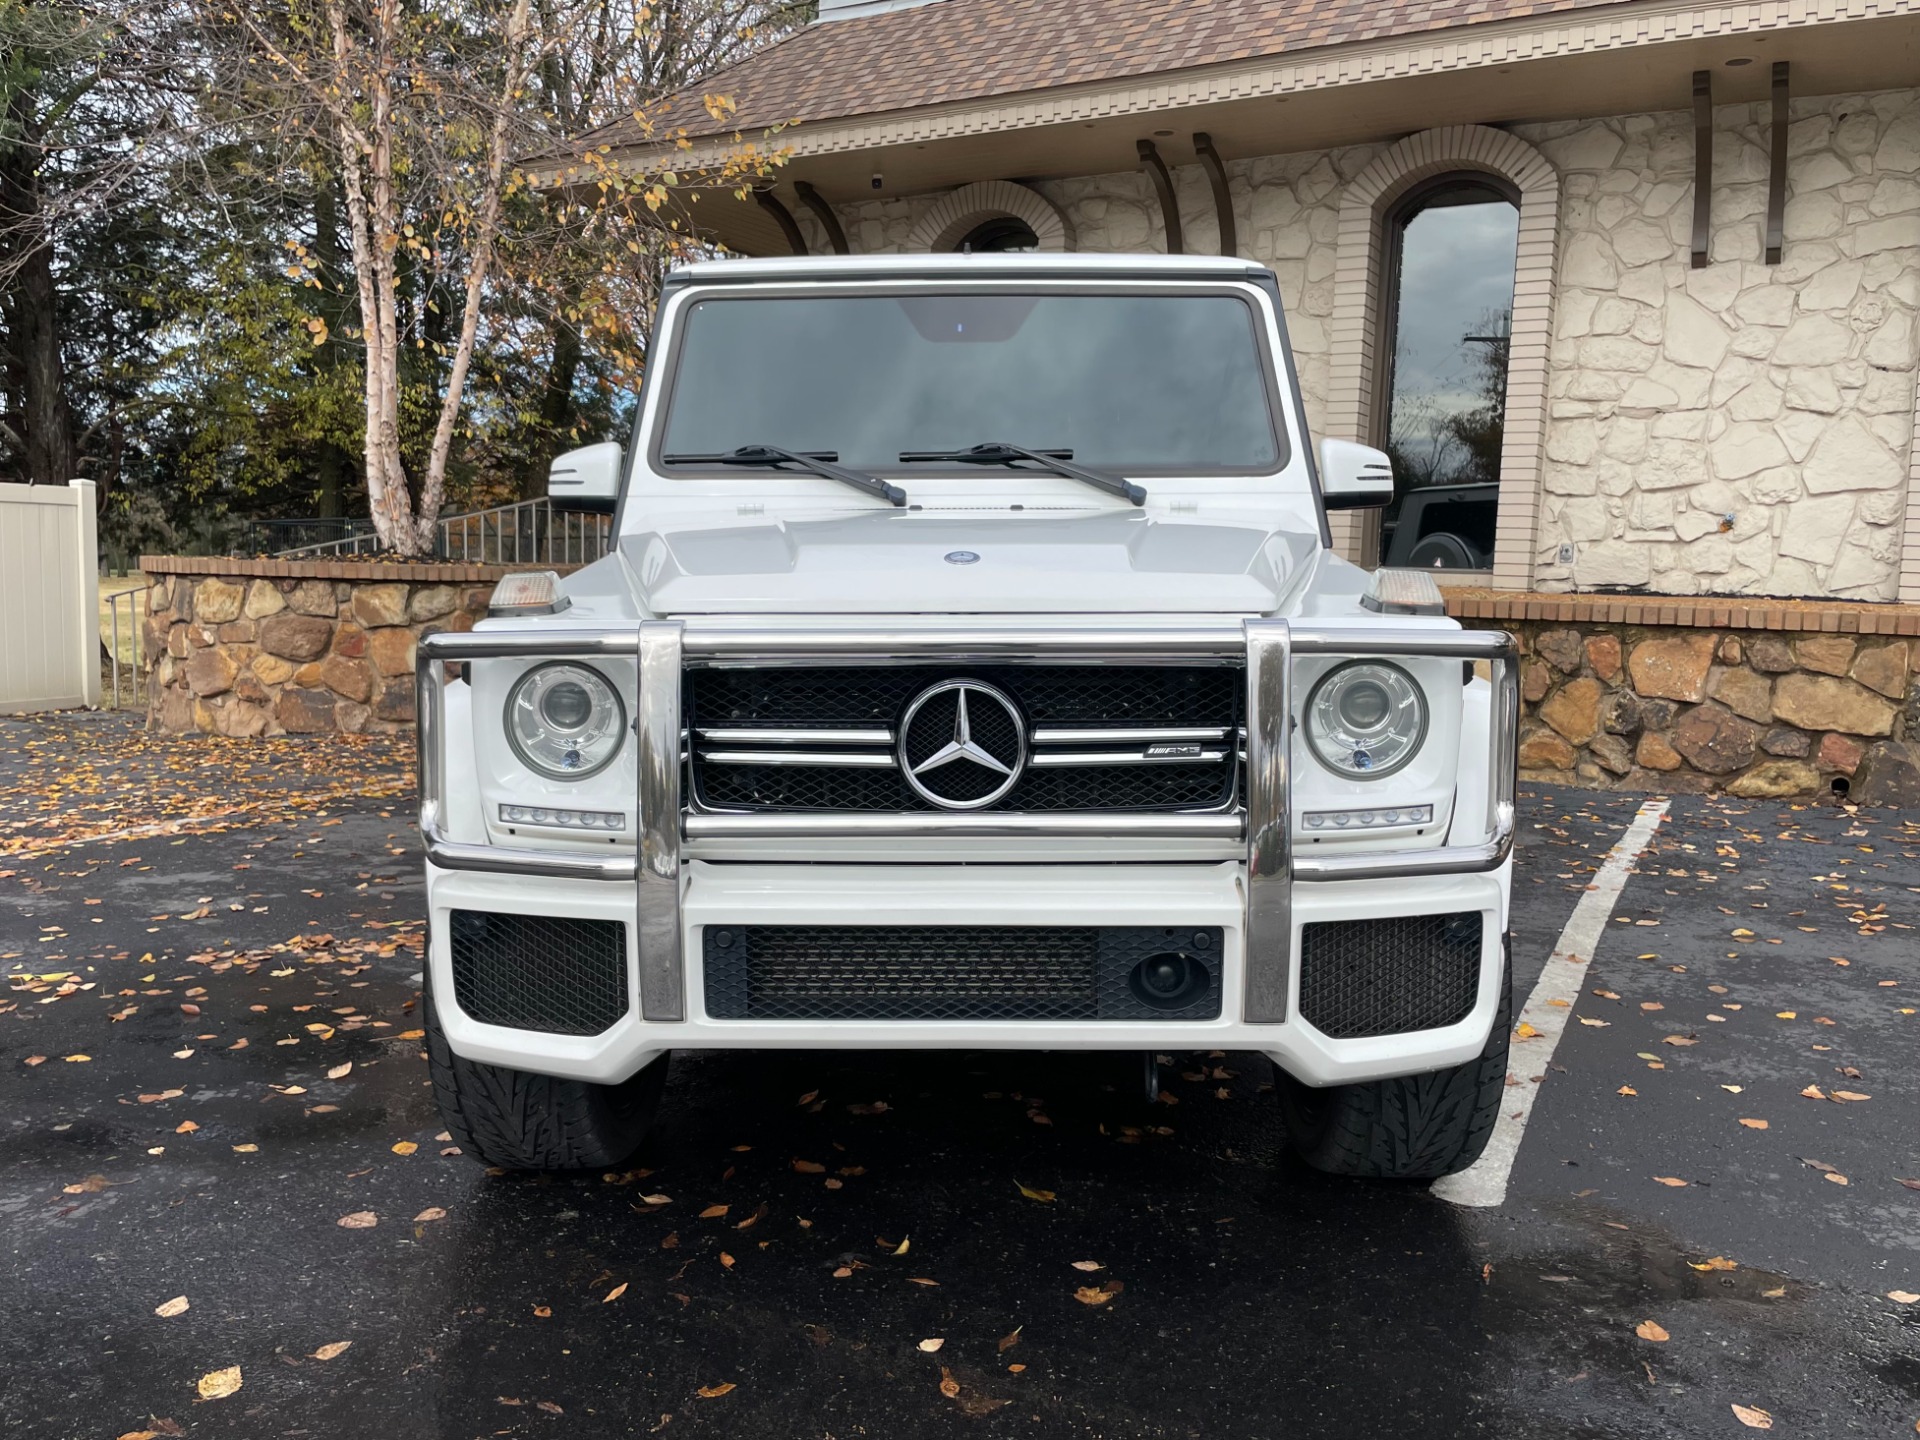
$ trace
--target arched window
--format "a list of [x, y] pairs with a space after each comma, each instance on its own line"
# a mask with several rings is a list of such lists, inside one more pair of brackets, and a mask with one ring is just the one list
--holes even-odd
[[1519, 223], [1519, 193], [1495, 177], [1477, 172], [1442, 175], [1411, 188], [1385, 216], [1380, 393], [1387, 402], [1374, 410], [1380, 442], [1393, 459], [1397, 494], [1382, 516], [1379, 555], [1387, 565], [1476, 570], [1493, 568]]
[[1036, 251], [1041, 244], [1032, 226], [1018, 217], [1001, 215], [976, 226], [962, 237], [955, 249], [964, 253], [1022, 253]]

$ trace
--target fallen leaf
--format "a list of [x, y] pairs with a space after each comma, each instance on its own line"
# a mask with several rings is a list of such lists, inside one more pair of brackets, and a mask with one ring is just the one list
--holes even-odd
[[1663, 1043], [1678, 1047], [1692, 1046], [1698, 1043], [1697, 1039], [1690, 1037], [1676, 1034], [1664, 1037]]
[[1728, 1084], [1723, 1084], [1719, 1087], [1729, 1093], [1736, 1094], [1743, 1093], [1744, 1087], [1738, 1085]]
[[1756, 1130], [1768, 1130], [1769, 1122], [1763, 1119], [1747, 1118], [1741, 1118], [1738, 1123], [1745, 1127]]
[[1638, 1337], [1651, 1342], [1659, 1343], [1667, 1341], [1670, 1337], [1669, 1332], [1652, 1319], [1641, 1321], [1635, 1328], [1635, 1332]]
[[1515, 1027], [1514, 1034], [1515, 1038], [1523, 1040], [1536, 1037], [1541, 1033], [1529, 1023], [1522, 1021]]
[[89, 1062], [92, 1057], [88, 1054], [78, 1053], [61, 1057], [64, 1062], [71, 1063], [82, 1063]]
[[724, 1217], [728, 1212], [730, 1207], [726, 1204], [715, 1204], [707, 1207], [700, 1212], [698, 1217], [703, 1219]]
[[197, 1132], [200, 1127], [195, 1121], [187, 1120], [181, 1122], [173, 1132], [177, 1134], [188, 1134]]
[[1586, 1026], [1598, 1028], [1604, 1028], [1610, 1026], [1610, 1022], [1603, 1020], [1584, 1017], [1578, 1017], [1581, 1024]]
[[961, 1386], [948, 1368], [943, 1366], [941, 1371], [942, 1377], [939, 1388], [941, 1394], [950, 1399], [957, 1398], [960, 1393]]
[[153, 1314], [163, 1318], [171, 1318], [186, 1312], [190, 1308], [188, 1298], [182, 1294], [157, 1306]]
[[1756, 1429], [1772, 1429], [1773, 1419], [1770, 1413], [1765, 1410], [1733, 1403], [1731, 1409], [1736, 1418], [1745, 1426]]
[[823, 1173], [826, 1168], [823, 1164], [796, 1158], [791, 1161], [791, 1168], [799, 1173], [810, 1174]]
[[1831, 1171], [1824, 1174], [1823, 1178], [1830, 1182], [1843, 1186], [1851, 1185], [1848, 1176], [1836, 1171]]
[[102, 1173], [94, 1173], [89, 1175], [80, 1182], [62, 1187], [64, 1194], [101, 1194], [111, 1184]]
[[719, 1260], [723, 1267], [729, 1269], [733, 1268], [736, 1263], [735, 1257], [727, 1252], [722, 1251], [719, 1256]]
[[1816, 1085], [1811, 1084], [1798, 1093], [1804, 1098], [1827, 1099], [1825, 1093]]
[[1071, 1262], [1073, 1268], [1086, 1272], [1096, 1272], [1105, 1268], [1102, 1262], [1087, 1260]]
[[890, 1252], [894, 1256], [899, 1256], [908, 1253], [910, 1242], [910, 1237], [904, 1237], [899, 1245]]
[[659, 1193], [654, 1194], [643, 1194], [638, 1198], [642, 1204], [653, 1206], [663, 1206], [671, 1203], [671, 1197]]
[[1894, 1290], [1887, 1293], [1887, 1298], [1904, 1305], [1909, 1305], [1920, 1301], [1920, 1293], [1902, 1290]]
[[1113, 1297], [1109, 1291], [1100, 1287], [1078, 1287], [1074, 1293], [1074, 1298], [1084, 1304], [1091, 1306], [1097, 1306], [1105, 1304]]
[[45, 1063], [47, 1057], [43, 1055], [34, 1055], [26, 1057], [23, 1063], [28, 1066], [33, 1067]]
[[1837, 1090], [1831, 1093], [1831, 1098], [1838, 1101], [1849, 1102], [1861, 1102], [1869, 1100], [1872, 1096], [1857, 1092]]
[[391, 1148], [392, 1153], [402, 1156], [409, 1156], [417, 1152], [418, 1146], [415, 1142], [407, 1141], [402, 1141], [394, 1144]]
[[939, 1281], [926, 1277], [909, 1277], [909, 1283], [929, 1287], [938, 1287]]
[[1722, 1256], [1713, 1256], [1702, 1262], [1689, 1262], [1690, 1268], [1703, 1272], [1719, 1272], [1732, 1271], [1738, 1268], [1737, 1264]]
[[552, 1310], [550, 1306], [538, 1305], [533, 1307], [533, 1313], [536, 1318], [546, 1319], [552, 1317]]
[[1797, 1018], [1797, 1011], [1785, 1010], [1786, 1011], [1776, 1012], [1776, 1018], [1785, 1020], [1789, 1020]]
[[327, 1070], [326, 1075], [329, 1080], [341, 1080], [351, 1073], [353, 1066], [352, 1062], [347, 1062]]
[[312, 1358], [317, 1360], [326, 1361], [333, 1359], [346, 1352], [353, 1342], [349, 1341], [328, 1342], [321, 1346], [313, 1353]]
[[1031, 1188], [1016, 1179], [1015, 1183], [1019, 1191], [1024, 1197], [1041, 1202], [1053, 1202], [1057, 1197], [1054, 1191]]
[[735, 1382], [724, 1382], [718, 1385], [699, 1387], [696, 1393], [700, 1398], [707, 1399], [719, 1398], [733, 1391], [737, 1387]]
[[229, 1397], [242, 1388], [242, 1376], [240, 1367], [236, 1365], [212, 1371], [202, 1375], [197, 1382], [197, 1392], [202, 1400], [208, 1400]]
[[[259, 1149], [258, 1145], [254, 1143], [243, 1143], [234, 1145], [230, 1148], [236, 1153], [257, 1153]], [[340, 1223], [345, 1224], [344, 1220]]]
[[1653, 1178], [1656, 1183], [1675, 1188], [1685, 1187], [1690, 1183], [1681, 1178], [1657, 1176]]
[[445, 1219], [448, 1212], [444, 1208], [435, 1206], [424, 1210], [414, 1217], [414, 1223], [426, 1223], [439, 1221]]
[[373, 1228], [377, 1223], [377, 1215], [371, 1211], [361, 1211], [348, 1214], [340, 1218], [336, 1223], [340, 1228], [358, 1229]]
[[[1000, 1339], [997, 1343], [998, 1352], [1003, 1353], [1020, 1343], [1022, 1325]], [[1024, 1367], [1014, 1366], [1016, 1370]]]
[[617, 1299], [627, 1291], [629, 1282], [622, 1282], [607, 1293], [603, 1298], [602, 1303], [609, 1303]]
[[944, 1345], [944, 1338], [928, 1338], [919, 1342], [917, 1347], [921, 1352], [934, 1353], [940, 1350]]

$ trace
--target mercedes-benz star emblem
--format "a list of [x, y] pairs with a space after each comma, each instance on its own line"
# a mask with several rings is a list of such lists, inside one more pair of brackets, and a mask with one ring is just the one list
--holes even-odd
[[978, 562], [981, 558], [978, 553], [966, 550], [956, 550], [945, 554], [943, 558], [948, 563], [956, 565], [970, 565]]
[[923, 691], [907, 708], [900, 731], [897, 756], [908, 785], [926, 801], [947, 810], [972, 810], [990, 806], [1004, 797], [1019, 782], [1026, 760], [1025, 726], [1011, 698], [980, 680], [946, 680]]

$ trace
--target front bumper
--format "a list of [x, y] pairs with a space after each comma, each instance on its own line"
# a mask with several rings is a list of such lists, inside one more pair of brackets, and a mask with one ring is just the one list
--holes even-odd
[[[663, 1049], [703, 1046], [984, 1046], [1111, 1049], [1194, 1044], [1263, 1049], [1305, 1082], [1323, 1084], [1438, 1068], [1477, 1054], [1490, 1024], [1501, 961], [1483, 959], [1479, 1002], [1468, 1019], [1437, 1031], [1334, 1042], [1294, 1017], [1301, 924], [1474, 909], [1490, 916], [1485, 935], [1502, 935], [1514, 818], [1517, 652], [1509, 635], [1378, 621], [1305, 625], [1262, 619], [1164, 627], [754, 629], [653, 620], [625, 630], [563, 632], [544, 629], [433, 635], [419, 645], [420, 830], [427, 846], [437, 979], [448, 981], [446, 911], [460, 908], [618, 920], [628, 926], [633, 993], [626, 1018], [601, 1035], [581, 1039], [477, 1024], [457, 1010], [450, 982], [437, 986], [450, 1043], [470, 1058], [588, 1079], [617, 1080]], [[1194, 658], [1242, 663], [1247, 678], [1244, 805], [1228, 813], [688, 813], [682, 794], [681, 670], [688, 664], [794, 664], [936, 659], [957, 664]], [[714, 1022], [700, 1006], [700, 929], [706, 924], [1119, 924], [1219, 925], [1227, 935], [1223, 1018], [1209, 1022]], [[1292, 848], [1289, 761], [1293, 655], [1418, 656], [1489, 662], [1493, 681], [1482, 795], [1460, 796], [1451, 843], [1433, 849], [1297, 856]], [[491, 657], [636, 657], [637, 847], [631, 854], [584, 855], [471, 843], [448, 831], [445, 664]], [[1242, 859], [1217, 865], [859, 866], [710, 865], [686, 856], [689, 843], [783, 839], [825, 843], [931, 837], [1230, 842]]]
[[706, 1015], [701, 960], [705, 928], [751, 925], [1162, 925], [1221, 928], [1223, 995], [1244, 995], [1250, 973], [1244, 865], [878, 866], [712, 864], [694, 860], [681, 872], [681, 950], [687, 960], [685, 1019], [666, 1023], [646, 1021], [640, 1013], [638, 939], [629, 927], [630, 1002], [626, 1016], [602, 1034], [581, 1038], [477, 1023], [452, 1004], [451, 911], [458, 910], [632, 922], [632, 891], [591, 882], [428, 868], [434, 987], [448, 1041], [461, 1055], [510, 1067], [606, 1083], [623, 1080], [664, 1050], [694, 1048], [1248, 1049], [1262, 1051], [1305, 1084], [1328, 1085], [1426, 1071], [1461, 1063], [1481, 1052], [1498, 1005], [1509, 870], [1405, 879], [1390, 885], [1358, 880], [1296, 886], [1284, 954], [1299, 954], [1299, 928], [1317, 922], [1477, 910], [1483, 919], [1479, 990], [1471, 1013], [1454, 1025], [1415, 1033], [1342, 1040], [1326, 1037], [1300, 1016], [1297, 970], [1286, 966], [1285, 1021], [1251, 1022], [1230, 1002], [1217, 1019], [1146, 1021], [797, 1021], [716, 1019]]

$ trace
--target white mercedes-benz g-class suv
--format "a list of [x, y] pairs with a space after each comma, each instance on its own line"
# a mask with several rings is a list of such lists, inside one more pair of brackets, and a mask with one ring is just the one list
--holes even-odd
[[569, 575], [510, 575], [473, 633], [432, 635], [419, 645], [420, 815], [431, 929], [426, 1020], [435, 1093], [460, 1147], [504, 1168], [610, 1167], [637, 1148], [676, 1048], [1019, 1048], [1147, 1053], [1240, 1048], [1272, 1059], [1291, 1143], [1312, 1166], [1353, 1176], [1434, 1177], [1469, 1165], [1486, 1143], [1506, 1082], [1508, 893], [1514, 818], [1517, 659], [1509, 635], [1460, 629], [1424, 571], [1362, 572], [1331, 550], [1327, 510], [1385, 503], [1394, 483], [1384, 454], [1346, 441], [1309, 442], [1274, 275], [1234, 258], [1047, 255], [716, 261], [675, 270], [665, 282], [630, 447], [593, 445], [554, 462], [553, 494], [617, 504], [614, 553]]

